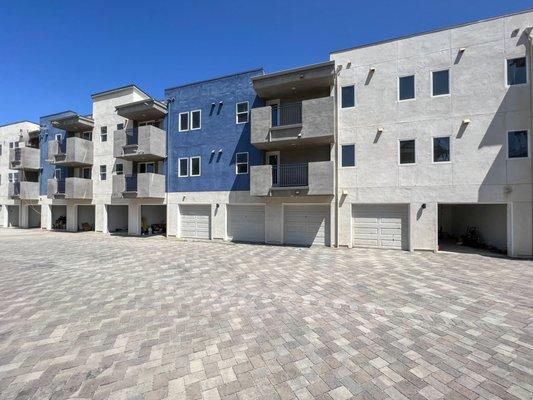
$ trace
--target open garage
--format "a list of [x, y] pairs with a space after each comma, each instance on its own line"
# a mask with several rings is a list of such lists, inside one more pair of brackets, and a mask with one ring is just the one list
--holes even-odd
[[107, 227], [109, 233], [115, 233], [128, 234], [128, 205], [107, 205]]
[[78, 228], [77, 226], [78, 231], [95, 231], [95, 205], [78, 205], [77, 210], [77, 218]]
[[52, 229], [57, 230], [67, 230], [67, 205], [51, 205], [51, 225]]
[[37, 228], [41, 227], [41, 206], [39, 205], [28, 205], [28, 227], [31, 228]]
[[166, 205], [141, 205], [141, 234], [166, 234]]
[[264, 205], [228, 205], [227, 212], [227, 234], [229, 239], [233, 241], [248, 242], [254, 242], [263, 243], [265, 240], [265, 209]]
[[18, 227], [19, 225], [19, 206], [17, 205], [7, 205], [7, 227]]
[[467, 251], [477, 249], [487, 250], [500, 253], [507, 253], [507, 206], [504, 204], [439, 204], [438, 209], [438, 226], [439, 250], [450, 251]]

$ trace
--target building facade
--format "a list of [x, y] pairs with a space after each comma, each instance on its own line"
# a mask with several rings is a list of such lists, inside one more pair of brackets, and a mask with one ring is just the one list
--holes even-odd
[[479, 245], [517, 257], [533, 256], [533, 174], [531, 133], [533, 129], [532, 41], [533, 11], [525, 12], [334, 52], [326, 62], [268, 74], [261, 68], [167, 89], [159, 101], [133, 85], [93, 94], [91, 116], [68, 111], [40, 118], [40, 125], [24, 122], [0, 127], [0, 185], [0, 225], [137, 235], [160, 233], [180, 238], [215, 239], [277, 244], [342, 246], [435, 251], [454, 247], [458, 242]]

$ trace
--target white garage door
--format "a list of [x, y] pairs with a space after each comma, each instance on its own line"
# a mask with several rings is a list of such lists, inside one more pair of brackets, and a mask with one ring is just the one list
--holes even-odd
[[228, 235], [230, 239], [235, 241], [256, 242], [265, 242], [265, 208], [261, 205], [228, 205]]
[[353, 214], [353, 245], [355, 246], [398, 249], [407, 249], [406, 228], [407, 206], [391, 205], [354, 205]]
[[329, 206], [315, 205], [284, 205], [284, 244], [291, 244], [308, 246], [313, 245], [330, 245], [330, 240], [329, 229], [330, 223], [330, 210]]
[[208, 205], [182, 205], [180, 208], [180, 236], [187, 238], [195, 238], [210, 239], [210, 221], [211, 207]]

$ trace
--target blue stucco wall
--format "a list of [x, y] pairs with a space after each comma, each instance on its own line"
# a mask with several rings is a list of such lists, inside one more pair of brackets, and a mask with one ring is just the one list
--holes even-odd
[[[252, 86], [251, 77], [264, 74], [262, 69], [255, 70], [182, 86], [165, 90], [166, 100], [175, 99], [169, 103], [167, 135], [168, 141], [168, 192], [232, 191], [247, 191], [250, 186], [250, 173], [237, 175], [235, 171], [235, 153], [240, 152], [249, 152], [249, 165], [260, 165], [262, 161], [262, 152], [250, 144], [250, 122], [243, 124], [236, 124], [236, 103], [249, 101], [249, 110], [260, 105], [261, 101], [257, 96]], [[178, 158], [201, 156], [201, 177], [178, 177]], [[191, 111], [201, 109], [201, 130], [178, 132], [179, 112]]]
[[[56, 168], [54, 165], [47, 162], [48, 154], [48, 141], [54, 140], [56, 134], [61, 134], [63, 139], [64, 139], [66, 132], [62, 130], [53, 127], [51, 121], [58, 118], [71, 115], [75, 115], [76, 113], [72, 111], [63, 112], [46, 116], [40, 118], [40, 125], [41, 129], [40, 138], [40, 159], [42, 171], [40, 177], [39, 183], [40, 193], [41, 196], [47, 196], [47, 183], [48, 179], [52, 179]], [[67, 167], [60, 167], [62, 170], [62, 177], [66, 177]]]

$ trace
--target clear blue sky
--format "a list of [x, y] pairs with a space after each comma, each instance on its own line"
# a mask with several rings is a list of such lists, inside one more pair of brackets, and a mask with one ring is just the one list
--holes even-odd
[[90, 94], [131, 83], [136, 84], [155, 97], [162, 98], [164, 88], [261, 66], [269, 72], [327, 60], [331, 51], [366, 43], [523, 10], [533, 6], [532, 0], [416, 0], [392, 1], [376, 0], [368, 1], [346, 0], [284, 1], [272, 0], [265, 2], [233, 0], [220, 1], [98, 0], [86, 1], [0, 0], [0, 124], [27, 119], [38, 122], [40, 116], [69, 109], [85, 114], [92, 112]]

